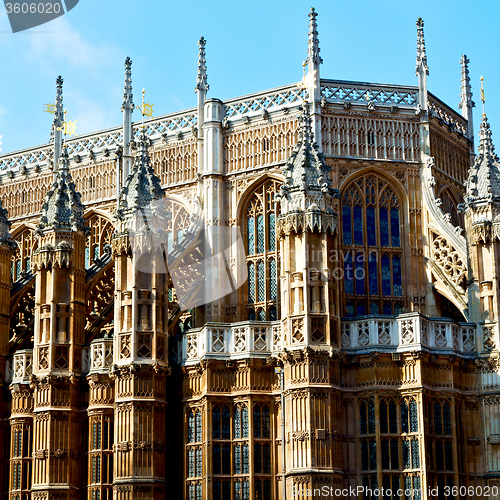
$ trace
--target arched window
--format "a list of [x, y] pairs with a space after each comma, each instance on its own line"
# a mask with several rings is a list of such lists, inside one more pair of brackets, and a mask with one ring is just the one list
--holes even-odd
[[33, 231], [30, 229], [26, 229], [20, 233], [14, 239], [18, 245], [16, 251], [12, 257], [11, 268], [11, 273], [12, 281], [15, 281], [21, 277], [21, 273], [25, 272], [28, 273], [31, 269], [31, 264], [32, 254], [38, 245], [34, 237]]
[[392, 315], [401, 313], [403, 309], [402, 267], [401, 206], [396, 193], [386, 181], [374, 174], [366, 174], [350, 183], [344, 190], [341, 201], [342, 212], [341, 221], [344, 268], [344, 315], [348, 317], [376, 314]]
[[277, 275], [278, 263], [276, 240], [276, 209], [274, 201], [274, 197], [281, 184], [274, 180], [268, 180], [257, 188], [248, 201], [245, 209], [246, 223], [244, 224], [246, 244], [248, 277], [247, 286], [247, 320], [272, 321], [278, 319], [277, 311], [278, 285]]
[[114, 228], [110, 221], [103, 217], [97, 214], [91, 216], [88, 220], [87, 224], [90, 229], [90, 232], [88, 236], [85, 251], [85, 267], [88, 268], [92, 265], [92, 260], [97, 259], [103, 256], [106, 246], [111, 244], [112, 237], [114, 230]]

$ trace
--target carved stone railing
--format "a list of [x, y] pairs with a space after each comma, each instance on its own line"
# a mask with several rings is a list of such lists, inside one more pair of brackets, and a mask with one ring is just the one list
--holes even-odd
[[[71, 164], [78, 163], [86, 158], [107, 157], [123, 145], [122, 127], [119, 126], [94, 133], [85, 134], [65, 141], [70, 159]], [[193, 127], [197, 127], [197, 114], [195, 108], [162, 116], [144, 122], [146, 132], [154, 145], [170, 138], [178, 138], [179, 134], [192, 133]], [[35, 148], [31, 148], [0, 156], [0, 171], [19, 171], [24, 172], [28, 169], [40, 170], [49, 168], [53, 162], [53, 144], [46, 144]], [[141, 123], [136, 121], [133, 125], [136, 134], [138, 133]]]
[[91, 342], [89, 356], [89, 373], [102, 372], [108, 372], [109, 368], [113, 363], [113, 338], [107, 338], [103, 339], [97, 339]]
[[467, 120], [458, 113], [449, 107], [434, 95], [428, 92], [428, 103], [429, 117], [431, 118], [435, 117], [440, 120], [449, 127], [451, 131], [456, 131], [466, 136], [467, 130]]
[[12, 383], [17, 383], [28, 382], [30, 375], [32, 375], [33, 365], [33, 350], [32, 349], [28, 350], [20, 350], [15, 353], [13, 357], [12, 364]]
[[389, 317], [369, 317], [365, 319], [343, 320], [341, 326], [341, 342], [342, 348], [347, 350], [354, 349], [375, 347], [413, 350], [423, 347], [432, 350], [436, 349], [457, 351], [463, 354], [473, 354], [476, 350], [476, 324], [461, 323], [448, 319], [427, 318], [417, 313], [399, 315], [395, 318]]
[[295, 107], [301, 104], [307, 96], [307, 91], [295, 84], [285, 86], [262, 92], [251, 94], [238, 98], [228, 100], [224, 102], [225, 116], [226, 119], [237, 119], [249, 115], [266, 114], [266, 112], [290, 107]]
[[227, 359], [232, 358], [246, 357], [250, 354], [254, 356], [268, 356], [271, 352], [282, 351], [281, 326], [280, 321], [268, 322], [247, 321], [238, 323], [208, 323], [202, 328], [189, 330], [182, 338], [182, 344], [179, 355], [181, 363], [186, 364], [195, 363], [204, 357], [221, 358]]
[[408, 107], [415, 108], [418, 102], [418, 88], [409, 86], [386, 85], [380, 84], [361, 82], [355, 82], [332, 80], [321, 80], [321, 96], [328, 102], [339, 102], [361, 104], [367, 105], [371, 103], [374, 105], [395, 106], [403, 108]]

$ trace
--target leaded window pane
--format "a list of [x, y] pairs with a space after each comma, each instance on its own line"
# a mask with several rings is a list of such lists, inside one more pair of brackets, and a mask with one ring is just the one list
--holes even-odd
[[202, 500], [203, 496], [203, 489], [202, 484], [198, 483], [197, 485], [196, 483], [196, 500]]
[[358, 316], [363, 316], [367, 314], [366, 301], [358, 301], [356, 307], [356, 312]]
[[368, 246], [376, 246], [376, 236], [377, 232], [376, 230], [375, 209], [372, 205], [366, 208], [367, 222], [367, 242]]
[[453, 467], [453, 460], [452, 445], [452, 441], [448, 440], [444, 442], [445, 450], [445, 454], [446, 470], [454, 470]]
[[248, 238], [248, 242], [247, 251], [248, 255], [253, 255], [255, 251], [255, 224], [254, 217], [248, 217], [247, 222]]
[[368, 265], [369, 283], [369, 291], [370, 295], [378, 295], [378, 264], [375, 256], [372, 254], [369, 259]]
[[442, 435], [443, 433], [442, 419], [441, 410], [441, 406], [437, 401], [434, 405], [434, 422], [435, 434], [438, 435]]
[[197, 477], [201, 477], [203, 475], [202, 470], [203, 463], [202, 456], [202, 449], [197, 447], [196, 452], [196, 475]]
[[242, 473], [244, 474], [248, 474], [249, 472], [249, 449], [248, 444], [243, 444], [242, 447]]
[[262, 437], [265, 438], [270, 438], [270, 413], [269, 406], [265, 404], [262, 408]]
[[264, 230], [264, 217], [261, 213], [257, 217], [257, 254], [264, 253], [265, 236], [264, 235], [265, 228]]
[[270, 444], [266, 442], [263, 446], [263, 472], [266, 473], [271, 473], [271, 451]]
[[392, 260], [393, 268], [393, 296], [402, 296], [402, 283], [401, 264], [401, 260], [399, 256], [393, 256], [393, 262]]
[[188, 496], [189, 500], [196, 500], [195, 495], [195, 485], [191, 483], [188, 486]]
[[274, 212], [272, 212], [268, 214], [269, 237], [268, 248], [271, 252], [275, 251], [276, 247], [276, 240], [275, 231], [276, 221], [276, 217]]
[[387, 403], [383, 400], [380, 405], [380, 432], [383, 433], [387, 433], [388, 431], [387, 409]]
[[386, 315], [392, 315], [392, 306], [391, 302], [385, 301], [383, 305], [383, 314]]
[[351, 206], [342, 206], [342, 221], [343, 241], [344, 245], [352, 245], [352, 239], [351, 216]]
[[85, 266], [87, 270], [90, 266], [90, 251], [89, 247], [86, 247], [85, 250]]
[[385, 296], [391, 296], [391, 276], [390, 261], [390, 257], [386, 254], [384, 254], [381, 259], [382, 273], [382, 294]]
[[405, 440], [402, 441], [403, 462], [403, 468], [406, 469], [411, 469], [411, 465], [410, 446], [409, 441]]
[[266, 321], [265, 312], [265, 310], [263, 309], [259, 309], [258, 312], [258, 321]]
[[241, 474], [242, 469], [241, 452], [241, 447], [242, 446], [238, 445], [234, 447], [234, 473], [237, 474]]
[[369, 457], [368, 450], [368, 442], [365, 440], [361, 442], [361, 452], [362, 466], [362, 470], [368, 470], [369, 459], [367, 458]]
[[389, 247], [389, 230], [388, 211], [386, 207], [380, 207], [379, 211], [380, 223], [380, 235], [381, 243], [380, 243], [382, 247]]
[[370, 469], [372, 470], [376, 470], [377, 468], [376, 446], [376, 442], [375, 439], [371, 439], [369, 445], [370, 465]]
[[250, 263], [248, 266], [248, 303], [251, 304], [255, 302], [255, 267], [254, 263]]
[[249, 309], [248, 314], [248, 319], [251, 321], [255, 321], [256, 317], [255, 314], [255, 310], [253, 309]]
[[355, 272], [356, 294], [361, 295], [365, 294], [365, 282], [364, 257], [364, 253], [357, 253], [355, 260]]
[[230, 414], [228, 406], [224, 406], [222, 410], [222, 439], [229, 439], [230, 437]]
[[262, 473], [263, 466], [262, 459], [262, 445], [258, 443], [257, 442], [254, 446], [254, 472], [257, 473]]
[[407, 433], [409, 432], [408, 419], [408, 405], [406, 401], [402, 401], [401, 404], [401, 413], [402, 431], [403, 433]]
[[345, 256], [344, 263], [344, 279], [345, 293], [350, 294], [354, 294], [354, 285], [353, 278], [354, 272], [352, 260], [352, 252], [348, 252]]
[[257, 279], [258, 297], [257, 301], [261, 302], [265, 301], [265, 280], [264, 263], [260, 260], [257, 265]]
[[368, 432], [371, 434], [375, 433], [375, 408], [374, 403], [371, 399], [368, 403]]
[[190, 443], [194, 442], [195, 438], [195, 417], [193, 413], [194, 412], [190, 412], [188, 418], [188, 443]]
[[448, 403], [444, 403], [443, 406], [443, 434], [446, 435], [451, 435], [451, 420], [450, 407]]
[[253, 411], [253, 421], [254, 437], [258, 438], [262, 437], [262, 432], [261, 413], [261, 409], [259, 405], [255, 405]]
[[188, 477], [194, 477], [195, 475], [195, 450], [191, 448], [191, 449], [188, 450]]
[[418, 432], [418, 416], [417, 405], [416, 401], [412, 400], [410, 402], [410, 432]]
[[226, 444], [222, 446], [222, 474], [230, 474], [231, 472], [231, 456], [230, 445]]
[[249, 500], [250, 498], [250, 490], [249, 483], [248, 479], [245, 479], [242, 484], [243, 488], [243, 496], [242, 500]]
[[366, 402], [363, 401], [360, 405], [360, 434], [367, 434], [367, 429], [366, 408]]
[[419, 446], [419, 441], [417, 440], [412, 440], [411, 444], [412, 462], [412, 468], [418, 468], [420, 467]]
[[269, 300], [276, 300], [277, 298], [277, 288], [276, 267], [276, 261], [274, 260], [270, 260], [269, 263], [270, 286]]
[[202, 440], [202, 416], [201, 412], [197, 411], [196, 416], [195, 437], [196, 442], [201, 442]]
[[277, 311], [276, 306], [270, 306], [269, 311], [269, 319], [270, 321], [274, 321], [277, 320]]
[[396, 433], [398, 432], [397, 427], [397, 407], [395, 402], [394, 401], [390, 401], [389, 406], [389, 414], [390, 432], [392, 433]]
[[382, 461], [382, 469], [389, 469], [390, 467], [390, 456], [389, 445], [389, 441], [385, 439], [381, 441]]
[[391, 239], [392, 247], [400, 247], [400, 242], [399, 211], [393, 207], [391, 210]]
[[234, 438], [236, 439], [240, 439], [241, 437], [241, 415], [240, 408], [236, 407], [234, 411]]
[[356, 206], [353, 208], [354, 236], [354, 245], [363, 245], [363, 212], [361, 206]]
[[221, 449], [220, 445], [215, 443], [213, 447], [213, 462], [212, 466], [214, 475], [215, 474], [221, 474]]
[[220, 439], [221, 437], [221, 431], [220, 427], [221, 421], [221, 412], [220, 407], [215, 407], [213, 410], [212, 414], [213, 418], [213, 438], [216, 439]]
[[245, 406], [241, 411], [242, 429], [242, 438], [248, 438], [248, 431], [249, 427], [248, 416], [248, 410]]
[[436, 466], [436, 470], [445, 470], [444, 463], [443, 442], [438, 440], [435, 444], [435, 452]]
[[394, 439], [395, 440], [391, 440], [391, 470], [395, 470], [399, 469], [399, 441]]

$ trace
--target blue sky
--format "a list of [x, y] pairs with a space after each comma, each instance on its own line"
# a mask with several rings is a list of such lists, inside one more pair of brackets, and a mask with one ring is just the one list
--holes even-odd
[[[0, 51], [1, 55], [0, 102], [0, 131], [3, 153], [46, 143], [49, 138], [52, 116], [42, 112], [43, 103], [54, 102], [55, 78], [60, 74], [64, 77], [64, 104], [70, 120], [78, 120], [76, 131], [80, 134], [118, 125], [122, 119], [120, 110], [123, 88], [123, 61], [127, 55], [133, 59], [133, 80], [135, 101], [140, 102], [140, 92], [145, 86], [148, 101], [154, 103], [155, 116], [196, 106], [197, 41], [202, 34], [207, 40], [209, 96], [225, 99], [299, 81], [307, 48], [308, 12], [312, 4], [317, 9], [321, 54], [324, 61], [320, 71], [323, 78], [415, 85], [416, 20], [420, 15], [424, 20], [429, 70], [428, 89], [457, 110], [460, 94], [460, 56], [465, 52], [469, 58], [474, 97], [476, 138], [480, 119], [479, 77], [484, 74], [487, 112], [493, 131], [493, 140], [500, 146], [500, 32], [499, 27], [500, 1], [486, 1], [479, 4], [461, 0], [450, 1], [354, 0], [343, 2], [331, 0], [277, 2], [256, 0], [252, 2], [229, 1], [103, 0], [81, 0], [73, 10], [59, 19], [25, 32], [12, 34], [4, 7], [0, 5]], [[134, 112], [134, 120], [140, 120], [139, 112]]]

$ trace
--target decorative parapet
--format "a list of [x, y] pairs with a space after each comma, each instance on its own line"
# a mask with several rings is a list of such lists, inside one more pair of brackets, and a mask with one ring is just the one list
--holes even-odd
[[418, 101], [418, 88], [411, 86], [403, 86], [389, 85], [361, 82], [355, 82], [321, 79], [321, 95], [324, 103], [331, 102], [366, 105], [369, 109], [375, 106], [380, 106], [404, 108], [416, 108]]
[[412, 350], [426, 348], [432, 351], [437, 350], [455, 351], [462, 354], [474, 354], [476, 350], [475, 338], [477, 325], [468, 323], [459, 323], [449, 319], [443, 319], [427, 318], [416, 313], [400, 315], [396, 318], [370, 317], [365, 319], [347, 320], [342, 321], [341, 328], [341, 347], [346, 350], [375, 347], [384, 349], [389, 348], [399, 351]]
[[33, 370], [33, 350], [32, 349], [28, 350], [20, 350], [15, 353], [13, 357], [12, 366], [12, 383], [26, 383], [28, 382]]
[[458, 113], [450, 108], [439, 99], [429, 92], [428, 93], [428, 106], [429, 118], [436, 117], [440, 123], [447, 125], [450, 131], [454, 131], [467, 137], [467, 120]]
[[89, 373], [95, 373], [102, 372], [107, 373], [113, 362], [113, 338], [105, 338], [103, 339], [97, 339], [91, 342], [90, 346], [89, 369]]
[[179, 354], [181, 364], [194, 364], [205, 358], [237, 359], [252, 356], [267, 356], [272, 353], [282, 351], [281, 321], [267, 322], [248, 321], [236, 323], [208, 323], [202, 328], [190, 330], [183, 335], [181, 348]]

